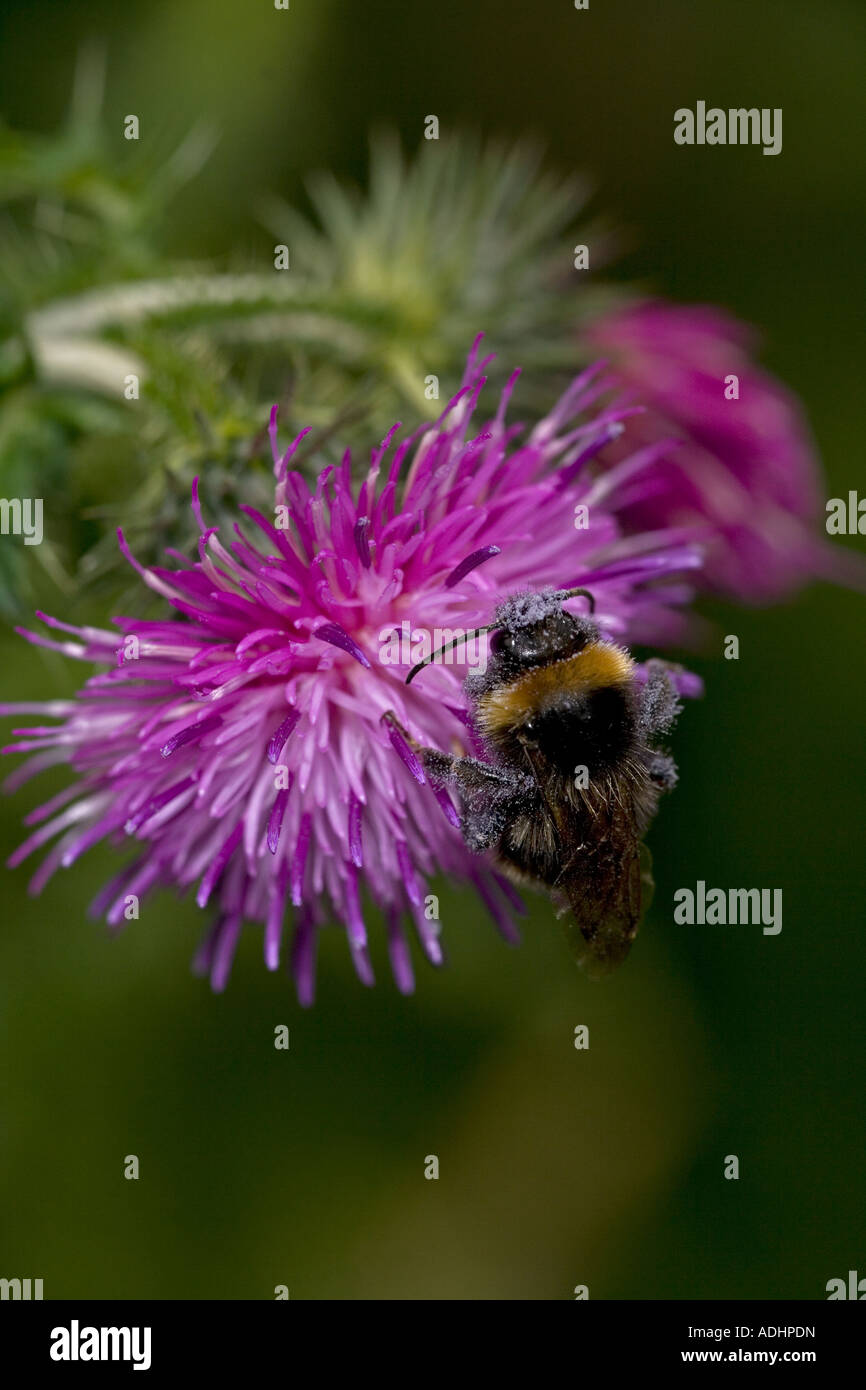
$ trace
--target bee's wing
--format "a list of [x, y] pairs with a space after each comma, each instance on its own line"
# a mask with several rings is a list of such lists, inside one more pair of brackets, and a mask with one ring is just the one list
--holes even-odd
[[591, 846], [583, 845], [579, 854], [565, 869], [557, 882], [555, 895], [565, 916], [566, 934], [577, 961], [592, 978], [607, 974], [618, 966], [627, 955], [652, 896], [653, 884], [649, 851], [638, 839], [630, 812], [618, 807], [613, 810]]
[[565, 863], [554, 884], [548, 884], [575, 958], [591, 978], [608, 974], [625, 959], [651, 900], [653, 891], [650, 853], [639, 839], [634, 802], [628, 797], [614, 799], [596, 813], [588, 840], [585, 825], [576, 826], [570, 808], [560, 799], [547, 797], [550, 771], [537, 749], [524, 748], [545, 808], [557, 831]]

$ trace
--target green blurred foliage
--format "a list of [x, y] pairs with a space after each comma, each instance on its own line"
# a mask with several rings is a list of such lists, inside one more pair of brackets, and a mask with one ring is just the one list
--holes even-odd
[[[0, 132], [0, 256], [6, 287], [0, 300], [0, 409], [9, 424], [0, 433], [0, 485], [26, 494], [50, 484], [52, 514], [104, 524], [95, 544], [81, 527], [50, 526], [39, 559], [55, 577], [72, 570], [65, 587], [90, 600], [93, 579], [122, 606], [138, 605], [113, 534], [119, 521], [142, 563], [161, 564], [166, 547], [188, 552], [198, 540], [188, 498], [198, 476], [209, 521], [231, 525], [239, 502], [269, 510], [273, 486], [264, 426], [276, 399], [287, 438], [309, 432], [294, 465], [315, 472], [349, 452], [362, 457], [399, 421], [434, 419], [457, 389], [480, 322], [501, 353], [488, 372], [501, 387], [517, 357], [525, 370], [521, 406], [538, 417], [564, 387], [577, 366], [579, 318], [613, 297], [593, 281], [577, 295], [568, 251], [586, 198], [579, 180], [548, 175], [530, 142], [505, 144], [458, 132], [426, 142], [407, 160], [393, 130], [373, 134], [365, 192], [322, 171], [309, 181], [312, 221], [276, 194], [259, 195], [258, 225], [269, 230], [252, 256], [235, 246], [206, 261], [173, 258], [167, 249], [173, 196], [203, 169], [216, 141], [212, 130], [200, 121], [164, 159], [136, 113], [123, 116], [123, 139], [112, 139], [105, 95], [105, 48], [89, 43], [78, 57], [70, 112], [52, 135]], [[0, 564], [0, 605], [13, 614], [33, 592], [20, 556], [11, 548]], [[583, 232], [600, 260], [609, 237], [598, 223]]]
[[[658, 887], [653, 911], [623, 972], [598, 986], [576, 974], [547, 905], [535, 902], [518, 951], [501, 945], [468, 894], [440, 884], [448, 968], [421, 971], [415, 998], [398, 997], [379, 949], [375, 992], [357, 985], [339, 932], [324, 937], [316, 1010], [299, 1012], [287, 977], [266, 974], [255, 932], [244, 937], [228, 993], [217, 999], [187, 971], [201, 914], [164, 895], [115, 941], [84, 914], [112, 859], [96, 850], [36, 901], [25, 896], [26, 869], [6, 876], [0, 997], [4, 1083], [0, 1273], [44, 1278], [47, 1296], [268, 1298], [284, 1282], [294, 1298], [569, 1298], [579, 1282], [596, 1298], [823, 1298], [826, 1281], [863, 1261], [862, 1141], [866, 1087], [858, 1004], [866, 958], [859, 881], [864, 807], [862, 605], [856, 596], [820, 588], [769, 612], [717, 611], [718, 632], [740, 635], [740, 661], [722, 661], [720, 636], [698, 662], [708, 694], [685, 712], [675, 742], [683, 779], [651, 835]], [[281, 12], [221, 0], [174, 5], [6, 2], [2, 73], [9, 127], [51, 137], [65, 118], [74, 52], [89, 34], [105, 39], [109, 59], [104, 110], [118, 137], [128, 111], [153, 129], [163, 161], [190, 127], [221, 129], [221, 142], [195, 181], [176, 186], [165, 209], [163, 256], [242, 269], [272, 251], [274, 233], [258, 221], [267, 189], [303, 207], [305, 177], [316, 168], [362, 180], [370, 128], [393, 126], [412, 150], [431, 111], [447, 133], [466, 125], [509, 139], [535, 133], [548, 143], [550, 167], [592, 174], [599, 204], [634, 232], [633, 249], [616, 271], [680, 298], [718, 301], [764, 329], [767, 360], [803, 397], [828, 467], [828, 496], [853, 488], [863, 422], [857, 314], [864, 173], [850, 142], [864, 115], [856, 64], [864, 14], [852, 4], [682, 0], [509, 8], [489, 0], [424, 8], [330, 0]], [[5, 415], [18, 460], [54, 452], [66, 488], [64, 442], [74, 434], [90, 505], [133, 464], [106, 429], [62, 395]], [[673, 108], [699, 99], [784, 108], [785, 150], [776, 160], [745, 149], [681, 150], [671, 140]], [[782, 887], [784, 929], [674, 927], [672, 893], [702, 878], [712, 885]], [[82, 672], [9, 636], [3, 643], [4, 692], [10, 699], [71, 690]], [[215, 362], [203, 364], [221, 404], [219, 446], [188, 417], [190, 449], [231, 470], [248, 436]], [[62, 579], [24, 557], [37, 598], [58, 610]], [[2, 804], [3, 841], [12, 849], [33, 792]], [[120, 237], [118, 276], [138, 275], [135, 225]], [[141, 1181], [123, 1181], [126, 1153], [140, 1156]], [[424, 1155], [440, 1156], [440, 1181], [423, 1180]], [[290, 1025], [290, 1051], [273, 1050], [274, 1026]], [[740, 1181], [722, 1179], [727, 1153], [740, 1155]], [[75, 528], [97, 524], [67, 517], [69, 554], [82, 542]], [[155, 325], [152, 352], [165, 359], [166, 325]], [[589, 1052], [571, 1045], [579, 1023], [590, 1026]], [[165, 409], [184, 411], [182, 386]], [[159, 443], [145, 435], [141, 466]]]

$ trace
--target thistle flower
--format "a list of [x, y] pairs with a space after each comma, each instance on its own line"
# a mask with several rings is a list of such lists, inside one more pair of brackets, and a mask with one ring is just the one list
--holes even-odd
[[620, 516], [628, 531], [678, 524], [697, 528], [706, 538], [706, 559], [701, 578], [710, 589], [744, 602], [774, 602], [808, 578], [820, 576], [862, 584], [864, 575], [855, 560], [829, 546], [818, 530], [823, 511], [821, 469], [799, 403], [778, 381], [755, 365], [750, 354], [754, 335], [745, 325], [710, 306], [678, 306], [651, 300], [611, 312], [584, 330], [594, 349], [609, 356], [619, 385], [647, 407], [647, 412], [631, 421], [625, 438], [606, 456], [613, 462], [633, 447], [667, 437], [679, 438], [679, 447], [657, 460], [650, 483], [620, 494]]
[[392, 633], [469, 628], [485, 622], [501, 597], [529, 588], [591, 586], [601, 629], [622, 641], [665, 644], [682, 633], [689, 591], [682, 576], [700, 564], [699, 552], [673, 529], [623, 538], [612, 507], [618, 492], [649, 471], [660, 450], [653, 444], [599, 478], [591, 462], [623, 427], [623, 410], [613, 405], [583, 424], [576, 419], [610, 388], [597, 368], [585, 372], [521, 444], [504, 414], [518, 373], [512, 375], [491, 421], [477, 434], [470, 430], [488, 360], [478, 361], [479, 338], [469, 358], [463, 387], [436, 423], [395, 444], [396, 425], [358, 478], [348, 455], [311, 484], [290, 466], [301, 436], [281, 455], [275, 408], [269, 425], [276, 480], [274, 518], [242, 506], [254, 540], [238, 525], [230, 542], [207, 524], [194, 487], [193, 508], [200, 531], [197, 561], [171, 551], [172, 568], [143, 567], [120, 536], [120, 546], [144, 583], [176, 611], [163, 621], [114, 620], [121, 634], [40, 618], [72, 641], [24, 633], [30, 640], [101, 667], [74, 699], [3, 707], [5, 713], [35, 713], [60, 722], [30, 728], [6, 751], [34, 753], [13, 781], [65, 762], [78, 780], [27, 818], [37, 828], [12, 857], [13, 864], [54, 840], [31, 885], [37, 893], [53, 873], [102, 839], [134, 845], [137, 853], [99, 895], [91, 910], [120, 929], [127, 905], [158, 886], [195, 887], [198, 905], [218, 907], [195, 963], [218, 990], [225, 986], [243, 921], [261, 925], [266, 965], [278, 966], [287, 917], [293, 920], [290, 960], [301, 1002], [313, 999], [316, 934], [329, 921], [342, 922], [359, 978], [373, 983], [361, 891], [383, 914], [393, 973], [401, 991], [413, 986], [405, 924], [412, 922], [431, 963], [443, 956], [426, 878], [437, 871], [475, 887], [505, 937], [514, 939], [515, 893], [484, 858], [471, 855], [460, 836], [458, 807], [433, 785], [387, 711], [422, 745], [470, 749], [461, 666], [435, 665], [409, 689], [404, 682], [418, 645], [393, 657]]

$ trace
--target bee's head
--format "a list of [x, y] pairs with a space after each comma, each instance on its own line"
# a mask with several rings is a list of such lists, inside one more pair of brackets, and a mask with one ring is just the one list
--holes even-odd
[[510, 679], [530, 668], [577, 655], [588, 643], [597, 640], [599, 635], [596, 625], [586, 617], [576, 617], [562, 608], [563, 597], [550, 590], [538, 594], [523, 594], [511, 598], [497, 608], [489, 642], [490, 664], [496, 668], [498, 679]]
[[499, 605], [494, 614], [488, 646], [488, 663], [486, 672], [469, 675], [465, 689], [470, 698], [477, 698], [495, 687], [514, 680], [529, 670], [577, 655], [589, 644], [599, 639], [598, 627], [588, 617], [570, 614], [562, 607], [566, 598], [575, 596], [572, 591], [561, 592], [550, 589], [535, 593], [522, 593], [511, 597]]
[[532, 668], [577, 655], [588, 644], [598, 640], [600, 631], [587, 617], [577, 617], [565, 611], [562, 605], [568, 599], [583, 595], [593, 607], [593, 597], [584, 589], [561, 591], [547, 589], [540, 592], [526, 592], [509, 597], [496, 608], [490, 625], [456, 639], [424, 661], [417, 664], [408, 674], [407, 683], [411, 682], [421, 669], [444, 652], [470, 637], [475, 638], [489, 631], [488, 658], [484, 671], [470, 675], [465, 684], [466, 693], [474, 698], [496, 685], [512, 680]]

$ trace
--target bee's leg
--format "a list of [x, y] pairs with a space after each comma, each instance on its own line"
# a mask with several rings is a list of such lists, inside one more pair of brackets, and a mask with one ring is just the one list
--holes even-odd
[[646, 737], [666, 733], [672, 726], [682, 707], [675, 684], [669, 673], [674, 668], [660, 659], [654, 658], [647, 662], [648, 678], [641, 692], [639, 714], [641, 730]]
[[383, 722], [396, 729], [408, 746], [421, 757], [424, 767], [431, 774], [431, 779], [443, 785], [450, 782], [463, 792], [480, 791], [489, 794], [497, 792], [512, 793], [524, 789], [529, 779], [510, 768], [500, 765], [488, 763], [468, 756], [449, 754], [437, 749], [420, 745], [400, 723], [391, 709], [381, 716]]
[[432, 784], [439, 787], [453, 786], [461, 797], [461, 829], [468, 847], [475, 852], [482, 852], [496, 844], [502, 833], [513, 805], [517, 801], [524, 802], [535, 785], [528, 777], [507, 767], [487, 763], [471, 757], [449, 754], [437, 749], [422, 746], [403, 728], [392, 711], [387, 711], [382, 717], [383, 722], [390, 724], [420, 758]]
[[460, 791], [467, 794], [473, 792], [489, 795], [510, 795], [523, 790], [526, 779], [511, 769], [486, 763], [473, 757], [448, 754], [432, 748], [424, 748], [420, 750], [425, 769], [430, 773], [432, 781], [453, 785]]
[[670, 754], [652, 750], [647, 760], [647, 768], [651, 781], [661, 791], [670, 791], [677, 783], [679, 774], [673, 758]]
[[434, 749], [424, 749], [422, 755], [424, 766], [434, 786], [453, 786], [461, 798], [461, 830], [468, 849], [480, 854], [496, 845], [517, 805], [525, 803], [532, 785], [527, 778], [511, 769], [485, 763], [475, 758], [450, 755]]
[[468, 756], [448, 754], [440, 750], [422, 745], [410, 735], [391, 709], [381, 715], [381, 721], [397, 731], [409, 747], [420, 756], [426, 769], [431, 773], [432, 778], [442, 783], [450, 782], [459, 786], [461, 782], [474, 783], [476, 788], [489, 791], [495, 788], [510, 790], [515, 784], [523, 781], [520, 774], [500, 765], [490, 764]]

